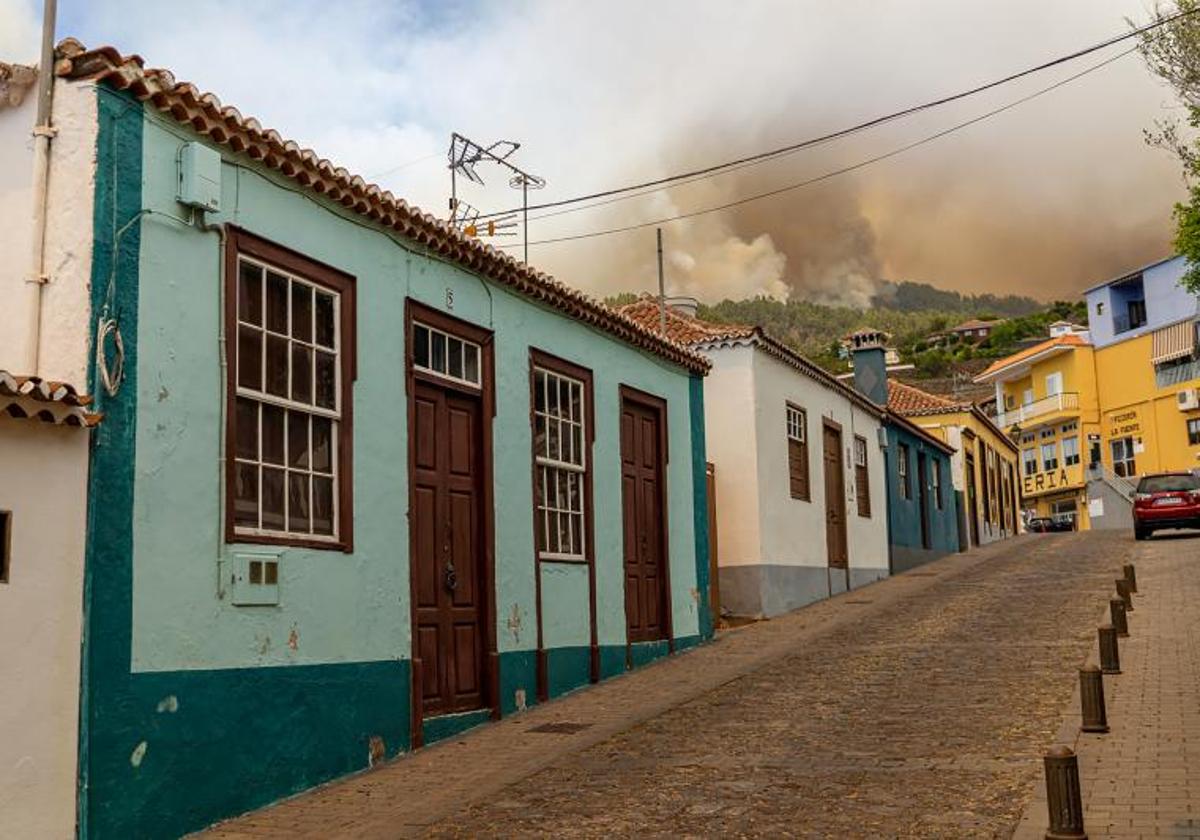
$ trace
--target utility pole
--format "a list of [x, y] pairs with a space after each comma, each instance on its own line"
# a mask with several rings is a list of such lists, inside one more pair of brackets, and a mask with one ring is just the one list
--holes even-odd
[[657, 242], [657, 259], [658, 271], [660, 332], [665, 338], [666, 334], [666, 318], [665, 287], [663, 261], [662, 228], [656, 228]]

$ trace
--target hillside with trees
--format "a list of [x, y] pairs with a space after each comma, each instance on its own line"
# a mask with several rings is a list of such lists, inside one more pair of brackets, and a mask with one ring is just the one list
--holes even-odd
[[[870, 309], [830, 306], [799, 300], [782, 301], [761, 297], [700, 306], [699, 316], [718, 323], [755, 324], [832, 372], [840, 373], [848, 369], [845, 360], [839, 357], [840, 341], [846, 334], [865, 327], [883, 330], [892, 336], [891, 343], [900, 353], [903, 362], [915, 365], [912, 378], [940, 378], [952, 375], [956, 370], [981, 367], [972, 361], [1000, 358], [1048, 335], [1049, 324], [1060, 319], [1086, 325], [1086, 308], [1083, 303], [1058, 302], [1048, 305], [1025, 297], [984, 295], [970, 296], [919, 283], [906, 282], [886, 285]], [[989, 338], [977, 344], [961, 341], [938, 347], [929, 337], [970, 319], [998, 322]], [[608, 299], [609, 304], [621, 305], [637, 299], [632, 293]]]

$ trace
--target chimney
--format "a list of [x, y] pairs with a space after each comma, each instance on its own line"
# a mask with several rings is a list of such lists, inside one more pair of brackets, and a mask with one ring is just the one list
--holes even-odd
[[693, 297], [679, 296], [665, 298], [665, 304], [672, 310], [693, 318], [697, 316], [699, 303], [697, 299]]
[[888, 389], [886, 365], [886, 342], [889, 336], [880, 330], [864, 329], [851, 334], [848, 338], [853, 362], [854, 383], [856, 388], [875, 403], [886, 406], [888, 399]]

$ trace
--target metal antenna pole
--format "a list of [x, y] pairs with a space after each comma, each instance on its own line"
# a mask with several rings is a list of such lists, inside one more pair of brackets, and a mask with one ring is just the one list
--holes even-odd
[[528, 237], [528, 179], [522, 176], [521, 181], [522, 188], [523, 214], [523, 221], [522, 225], [524, 238], [524, 261], [528, 266], [528, 246], [529, 242]]
[[658, 270], [660, 330], [660, 334], [666, 335], [666, 318], [665, 287], [663, 262], [662, 228], [656, 228], [657, 242], [657, 258]]

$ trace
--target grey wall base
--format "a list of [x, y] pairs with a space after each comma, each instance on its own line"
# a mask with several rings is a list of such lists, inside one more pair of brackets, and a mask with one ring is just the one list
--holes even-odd
[[1104, 515], [1089, 517], [1090, 528], [1094, 530], [1133, 530], [1132, 505], [1128, 499], [1102, 479], [1089, 478], [1087, 485], [1087, 496], [1089, 500], [1100, 499], [1103, 505]]
[[887, 576], [887, 569], [866, 569], [858, 568], [847, 570], [816, 567], [771, 565], [726, 566], [719, 569], [721, 611], [737, 616], [752, 617], [771, 617], [783, 614], [812, 603], [876, 581]]

